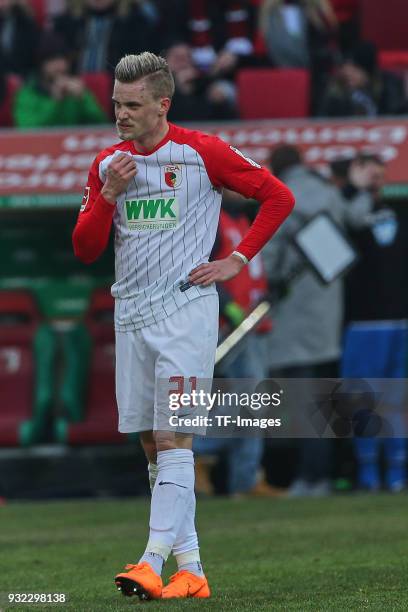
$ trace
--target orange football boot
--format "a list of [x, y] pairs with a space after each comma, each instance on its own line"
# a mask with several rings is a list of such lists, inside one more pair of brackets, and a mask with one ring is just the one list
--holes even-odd
[[169, 584], [162, 589], [162, 598], [188, 598], [192, 597], [197, 598], [208, 598], [211, 594], [209, 586], [206, 578], [194, 575], [186, 570], [180, 570], [170, 578]]
[[115, 583], [118, 589], [126, 596], [130, 596], [137, 595], [140, 600], [144, 600], [157, 599], [161, 597], [163, 585], [161, 577], [157, 574], [147, 562], [143, 562], [135, 565], [129, 564], [125, 566], [126, 572], [120, 573], [115, 577]]

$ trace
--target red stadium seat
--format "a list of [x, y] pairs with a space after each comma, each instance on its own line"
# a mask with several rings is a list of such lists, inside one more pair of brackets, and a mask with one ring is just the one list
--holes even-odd
[[102, 72], [96, 73], [86, 73], [82, 75], [82, 79], [87, 87], [93, 94], [110, 119], [113, 113], [112, 94], [112, 78], [108, 73]]
[[0, 291], [0, 446], [16, 446], [20, 444], [20, 429], [23, 423], [32, 417], [35, 378], [35, 371], [32, 347], [35, 333], [39, 322], [39, 314], [31, 294], [22, 291]]
[[10, 75], [6, 77], [6, 92], [5, 97], [3, 101], [0, 105], [0, 127], [9, 127], [13, 126], [13, 116], [12, 112], [14, 97], [17, 91], [21, 85], [21, 80], [18, 76]]
[[31, 0], [31, 3], [35, 18], [38, 24], [42, 27], [43, 27], [45, 23], [46, 13], [45, 0]]
[[381, 51], [378, 58], [380, 68], [394, 73], [402, 79], [404, 84], [406, 97], [408, 97], [408, 51]]
[[238, 88], [238, 100], [240, 116], [243, 119], [278, 118], [300, 118], [308, 116], [310, 100], [310, 75], [307, 70], [297, 69], [244, 69], [239, 72], [237, 80]]
[[393, 50], [408, 49], [407, 22], [408, 24], [408, 4], [406, 0], [372, 0], [360, 0], [360, 16], [362, 35], [362, 39], [371, 41], [375, 43], [379, 49]]
[[400, 50], [396, 51], [380, 51], [378, 58], [380, 67], [385, 70], [397, 71], [404, 70], [408, 70], [408, 50], [403, 51]]
[[115, 343], [113, 323], [113, 312], [114, 302], [109, 292], [103, 289], [94, 291], [86, 319], [88, 329], [93, 341], [93, 347], [88, 379], [88, 387], [85, 408], [85, 417], [83, 421], [66, 425], [65, 433], [63, 426], [58, 436], [61, 441], [65, 441], [72, 445], [103, 444], [122, 442], [128, 437], [117, 432], [118, 420], [115, 393], [115, 376], [114, 372], [115, 354]]

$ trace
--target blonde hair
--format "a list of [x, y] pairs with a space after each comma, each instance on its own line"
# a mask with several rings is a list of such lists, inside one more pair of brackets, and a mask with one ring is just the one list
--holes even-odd
[[[69, 11], [73, 16], [77, 17], [81, 17], [85, 13], [86, 9], [86, 0], [70, 0], [68, 4]], [[117, 14], [121, 17], [127, 16], [129, 14], [133, 4], [134, 4], [133, 0], [116, 0], [115, 3], [117, 6]]]
[[115, 69], [115, 79], [120, 82], [125, 83], [131, 83], [146, 77], [148, 81], [153, 97], [157, 99], [165, 97], [172, 98], [174, 94], [175, 86], [173, 76], [165, 59], [150, 52], [144, 52], [137, 55], [126, 55], [120, 60]]

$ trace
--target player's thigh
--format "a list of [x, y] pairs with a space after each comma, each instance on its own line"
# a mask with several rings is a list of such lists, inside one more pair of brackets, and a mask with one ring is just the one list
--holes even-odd
[[213, 378], [214, 364], [218, 335], [218, 295], [210, 295], [198, 298], [185, 305], [181, 309], [162, 321], [163, 325], [163, 332], [156, 339], [156, 344], [158, 351], [155, 367], [156, 379], [175, 377], [180, 376], [186, 379], [194, 377], [201, 378]]
[[[155, 401], [155, 418], [160, 414], [164, 417], [165, 424], [173, 412], [169, 409], [169, 393], [178, 394], [190, 394], [192, 390], [210, 393], [214, 368], [215, 354], [218, 336], [218, 294], [198, 298], [183, 307], [178, 311], [163, 321], [163, 327], [160, 337], [156, 338], [158, 353], [155, 366], [156, 378]], [[197, 415], [201, 412], [205, 417], [205, 410], [191, 410], [191, 406], [183, 406], [176, 413], [187, 415]]]
[[119, 415], [119, 431], [126, 433], [153, 430], [155, 379], [154, 363], [155, 357], [143, 340], [142, 334], [140, 330], [125, 332], [116, 332], [116, 393]]

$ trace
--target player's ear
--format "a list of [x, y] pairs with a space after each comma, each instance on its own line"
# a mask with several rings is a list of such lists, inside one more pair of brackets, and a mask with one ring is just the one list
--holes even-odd
[[171, 99], [169, 98], [161, 98], [160, 102], [160, 106], [159, 115], [161, 116], [167, 114], [169, 110], [171, 103]]

